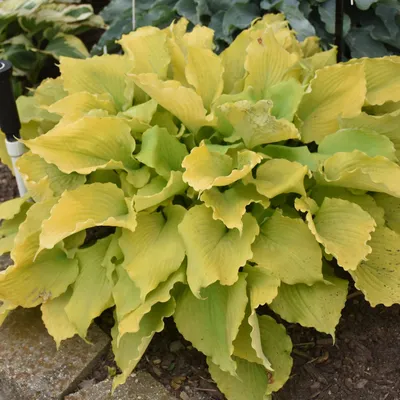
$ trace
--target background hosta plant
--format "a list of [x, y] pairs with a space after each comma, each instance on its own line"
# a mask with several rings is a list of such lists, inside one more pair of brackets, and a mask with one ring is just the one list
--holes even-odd
[[0, 59], [8, 59], [13, 63], [15, 76], [20, 77], [17, 92], [21, 93], [23, 89], [22, 83], [32, 85], [38, 83], [38, 77], [49, 57], [59, 60], [60, 56], [83, 58], [89, 56], [88, 51], [84, 44], [76, 35], [91, 29], [105, 27], [104, 22], [100, 16], [94, 14], [92, 6], [88, 4], [72, 4], [68, 1], [48, 0], [5, 0], [0, 3]]
[[[106, 309], [114, 307], [115, 324], [112, 331], [114, 356], [121, 371], [113, 385], [123, 384], [137, 364], [155, 333], [164, 329], [164, 319], [172, 315], [181, 334], [207, 357], [210, 373], [229, 400], [266, 400], [284, 385], [290, 374], [292, 343], [283, 326], [263, 312], [268, 308], [284, 320], [334, 335], [347, 294], [349, 276], [372, 305], [400, 303], [399, 242], [400, 168], [397, 161], [400, 149], [400, 57], [362, 59], [336, 65], [336, 48], [321, 52], [316, 36], [299, 43], [282, 15], [268, 15], [241, 33], [221, 55], [214, 54], [213, 30], [198, 25], [189, 33], [184, 18], [164, 30], [149, 26], [124, 36], [120, 42], [125, 55], [107, 55], [85, 59], [60, 58], [61, 78], [46, 81], [35, 91], [30, 107], [21, 110], [27, 152], [17, 163], [29, 191], [28, 196], [1, 204], [0, 252], [10, 252], [14, 264], [0, 275], [1, 319], [15, 307], [41, 307], [44, 324], [57, 343], [78, 333], [84, 339], [91, 322]], [[92, 240], [94, 227], [105, 227], [102, 237]]]
[[[153, 25], [163, 28], [180, 16], [187, 18], [192, 24], [204, 24], [215, 30], [215, 38], [219, 51], [231, 43], [238, 33], [249, 26], [252, 20], [266, 12], [276, 13], [283, 12], [301, 40], [317, 34], [321, 39], [322, 46], [326, 49], [334, 42], [335, 26], [335, 0], [174, 0], [136, 0], [136, 20], [137, 26]], [[379, 57], [391, 54], [400, 54], [400, 5], [398, 0], [355, 0], [354, 6], [346, 0], [345, 5], [344, 23], [345, 57]], [[93, 48], [93, 53], [100, 54], [103, 50], [103, 46], [107, 45], [112, 52], [115, 48], [114, 41], [132, 29], [132, 0], [111, 0], [109, 5], [105, 7], [101, 14], [110, 25], [110, 29], [101, 38], [98, 45]]]

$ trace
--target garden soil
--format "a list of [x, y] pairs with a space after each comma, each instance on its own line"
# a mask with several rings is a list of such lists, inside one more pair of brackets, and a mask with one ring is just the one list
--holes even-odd
[[[353, 291], [350, 295], [337, 331], [335, 344], [330, 337], [295, 325], [286, 324], [294, 344], [294, 366], [291, 378], [280, 392], [274, 396], [274, 400], [400, 400], [400, 306], [371, 308], [357, 291]], [[198, 400], [223, 400], [224, 396], [219, 392], [208, 374], [204, 356], [191, 347], [178, 333], [172, 320], [167, 320], [165, 331], [156, 335], [138, 367], [149, 372], [181, 400], [188, 400], [194, 398]], [[7, 167], [0, 165], [0, 203], [17, 195], [15, 183]], [[97, 381], [104, 380], [115, 365], [110, 354], [102, 360], [90, 379]], [[97, 322], [108, 334], [112, 323], [112, 313], [106, 312]]]

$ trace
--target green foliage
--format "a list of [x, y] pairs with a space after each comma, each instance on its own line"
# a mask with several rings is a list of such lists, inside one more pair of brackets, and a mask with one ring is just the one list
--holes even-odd
[[[319, 35], [326, 50], [334, 41], [335, 23], [335, 0], [216, 0], [136, 0], [136, 9], [137, 27], [152, 25], [162, 28], [181, 16], [185, 17], [194, 25], [201, 23], [215, 30], [216, 43], [219, 49], [225, 48], [241, 30], [247, 28], [253, 19], [260, 16], [266, 12], [276, 13], [281, 12], [285, 14], [292, 27], [297, 33], [299, 40], [304, 40], [307, 36]], [[379, 57], [389, 54], [400, 54], [400, 3], [396, 0], [355, 0], [355, 4], [350, 6], [350, 1], [345, 1], [344, 29], [345, 42], [347, 46], [346, 55], [350, 57]], [[110, 30], [105, 33], [98, 44], [94, 49], [94, 54], [101, 54], [104, 45], [108, 45], [111, 52], [114, 48], [114, 41], [132, 29], [132, 0], [111, 0], [110, 4], [102, 11], [102, 15], [106, 22], [110, 24]]]
[[49, 57], [57, 60], [62, 56], [81, 58], [87, 57], [89, 53], [84, 44], [76, 35], [93, 28], [101, 28], [105, 26], [101, 17], [94, 15], [92, 6], [87, 4], [73, 4], [69, 2], [54, 0], [5, 0], [0, 3], [0, 59], [10, 60], [14, 66], [14, 75], [19, 78], [16, 82], [18, 94], [24, 89], [24, 84], [31, 86], [38, 84], [39, 75]]
[[[91, 322], [107, 308], [114, 307], [115, 324], [112, 330], [114, 354], [121, 373], [114, 378], [114, 387], [125, 382], [139, 361], [156, 332], [163, 330], [165, 318], [173, 316], [180, 333], [207, 357], [211, 375], [229, 400], [266, 400], [284, 385], [290, 374], [292, 343], [283, 325], [261, 312], [260, 306], [268, 307], [289, 323], [299, 323], [334, 336], [347, 295], [348, 283], [340, 268], [350, 274], [371, 305], [400, 303], [400, 235], [398, 214], [400, 194], [400, 57], [354, 60], [336, 65], [336, 49], [322, 51], [315, 36], [299, 42], [282, 15], [268, 14], [239, 35], [221, 55], [214, 52], [213, 30], [199, 25], [187, 33], [188, 20], [181, 19], [164, 30], [149, 26], [123, 36], [120, 42], [125, 54], [79, 59], [60, 57], [61, 78], [45, 80], [31, 97], [18, 98], [24, 144], [30, 149], [17, 163], [28, 190], [27, 196], [0, 205], [0, 253], [10, 252], [14, 264], [0, 275], [0, 321], [15, 308], [41, 306], [43, 321], [57, 344], [78, 333], [84, 339]], [[92, 238], [95, 226], [105, 229], [105, 236]]]

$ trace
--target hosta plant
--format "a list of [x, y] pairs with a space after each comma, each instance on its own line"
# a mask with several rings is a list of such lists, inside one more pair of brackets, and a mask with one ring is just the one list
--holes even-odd
[[283, 325], [270, 315], [333, 335], [348, 293], [348, 276], [372, 305], [400, 303], [400, 167], [397, 162], [400, 150], [400, 57], [362, 59], [336, 65], [335, 48], [322, 52], [314, 36], [299, 43], [282, 15], [267, 15], [242, 32], [220, 56], [213, 52], [213, 30], [198, 26], [188, 33], [183, 19], [163, 30], [148, 26], [124, 36], [120, 42], [125, 54], [84, 59], [60, 58], [61, 78], [46, 81], [36, 90], [30, 107], [20, 108], [29, 139], [23, 140], [28, 151], [17, 163], [29, 191], [27, 196], [1, 204], [1, 252], [10, 252], [14, 264], [0, 275], [1, 318], [16, 307], [41, 307], [44, 324], [57, 343], [77, 334], [85, 339], [90, 323], [106, 309], [114, 307], [113, 349], [120, 372], [113, 386], [123, 383], [137, 364], [155, 333], [164, 329], [164, 319], [172, 316], [180, 333], [207, 357], [210, 373], [228, 400], [266, 400], [284, 385], [292, 368], [292, 343]]
[[56, 61], [62, 56], [81, 58], [88, 57], [88, 51], [84, 44], [76, 35], [94, 28], [101, 28], [105, 26], [104, 22], [100, 16], [94, 14], [92, 6], [88, 4], [73, 4], [69, 1], [49, 0], [5, 0], [0, 3], [0, 59], [8, 59], [14, 64], [14, 73], [19, 79], [20, 84], [25, 80], [28, 85], [38, 84], [38, 77], [48, 59], [53, 57]]

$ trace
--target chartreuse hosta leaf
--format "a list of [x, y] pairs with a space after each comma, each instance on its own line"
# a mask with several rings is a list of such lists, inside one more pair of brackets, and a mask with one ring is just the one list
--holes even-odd
[[56, 78], [50, 78], [43, 80], [40, 84], [36, 89], [34, 93], [34, 97], [37, 103], [41, 106], [49, 106], [68, 95], [64, 88], [62, 77]]
[[222, 77], [224, 70], [220, 57], [211, 50], [197, 47], [188, 47], [187, 65], [185, 71], [187, 81], [195, 88], [197, 93], [201, 96], [205, 108], [209, 111], [214, 101], [222, 94], [223, 88], [223, 82]]
[[269, 200], [257, 192], [253, 184], [244, 185], [240, 182], [237, 182], [230, 188], [222, 192], [217, 188], [212, 188], [203, 192], [200, 197], [206, 206], [213, 209], [213, 218], [216, 220], [220, 220], [225, 224], [227, 228], [232, 229], [237, 228], [241, 233], [243, 226], [242, 218], [246, 211], [246, 207], [252, 203], [260, 203], [267, 208], [269, 205]]
[[86, 177], [75, 172], [67, 174], [62, 172], [53, 164], [49, 164], [41, 157], [31, 152], [27, 152], [17, 160], [17, 166], [24, 179], [25, 185], [35, 201], [39, 201], [44, 200], [48, 197], [59, 196], [66, 190], [72, 190], [85, 183]]
[[48, 219], [53, 206], [57, 203], [58, 198], [49, 198], [49, 199], [40, 203], [34, 203], [31, 208], [27, 211], [25, 220], [20, 225], [14, 240], [14, 246], [11, 253], [11, 256], [16, 266], [23, 266], [28, 265], [34, 261], [37, 252], [40, 246], [40, 235], [42, 231], [42, 225], [43, 221]]
[[74, 190], [64, 192], [56, 205], [52, 208], [50, 217], [43, 222], [40, 238], [40, 249], [51, 249], [60, 241], [69, 236], [75, 233], [94, 226], [109, 226], [122, 227], [134, 231], [136, 227], [136, 214], [133, 209], [130, 200], [125, 198], [123, 191], [113, 184], [109, 183], [95, 183], [88, 185], [84, 185]]
[[244, 400], [250, 398], [256, 400], [270, 400], [272, 392], [280, 389], [289, 377], [293, 362], [290, 355], [292, 348], [292, 343], [289, 337], [286, 333], [284, 326], [279, 324], [272, 318], [268, 316], [257, 317], [260, 335], [260, 342], [262, 351], [271, 362], [273, 368], [276, 372], [271, 373], [258, 363], [252, 362], [244, 358], [234, 357], [237, 367], [235, 376], [224, 371], [215, 364], [208, 358], [207, 360], [212, 378], [214, 379], [223, 393], [231, 400]]
[[300, 135], [296, 127], [291, 123], [283, 119], [279, 120], [274, 117], [271, 113], [272, 106], [272, 102], [268, 100], [261, 100], [254, 104], [246, 100], [233, 103], [225, 103], [218, 108], [233, 127], [234, 136], [243, 139], [246, 146], [250, 149], [260, 145], [275, 142], [291, 139], [299, 139]]
[[234, 351], [233, 356], [241, 358], [253, 363], [263, 365], [268, 371], [272, 371], [271, 363], [265, 355], [262, 348], [261, 341], [261, 337], [259, 323], [256, 312], [248, 306], [246, 312], [245, 318], [244, 318], [234, 342]]
[[290, 69], [299, 59], [298, 55], [289, 53], [286, 49], [279, 44], [271, 28], [264, 31], [260, 31], [260, 36], [253, 39], [247, 47], [247, 56], [245, 62], [245, 68], [248, 74], [245, 80], [245, 86], [253, 86], [259, 99], [263, 98], [266, 91], [276, 84], [291, 77], [293, 72], [291, 73]]
[[63, 117], [61, 123], [64, 124], [74, 122], [81, 117], [88, 114], [91, 110], [103, 110], [112, 115], [116, 113], [116, 110], [112, 98], [108, 93], [98, 94], [94, 94], [84, 91], [82, 92], [78, 92], [64, 97], [47, 108], [52, 113], [58, 114]]
[[333, 155], [339, 152], [351, 152], [357, 149], [371, 157], [378, 156], [383, 156], [393, 161], [397, 161], [396, 152], [394, 145], [389, 138], [374, 131], [358, 128], [349, 128], [347, 129], [342, 129], [325, 137], [320, 143], [318, 147], [318, 153], [329, 155]]
[[355, 282], [356, 287], [363, 292], [367, 300], [374, 306], [381, 304], [389, 306], [400, 302], [400, 271], [399, 267], [400, 259], [399, 250], [400, 234], [386, 227], [378, 227], [372, 235], [372, 239], [369, 243], [372, 249], [372, 253], [368, 256], [367, 260], [362, 262], [355, 271], [349, 271]]
[[84, 60], [62, 57], [60, 59], [60, 69], [64, 85], [64, 89], [70, 94], [81, 92], [88, 92], [94, 94], [101, 94], [108, 93], [111, 97], [117, 110], [122, 111], [126, 110], [132, 103], [134, 85], [132, 81], [126, 77], [126, 74], [132, 71], [133, 67], [133, 63], [128, 56], [114, 55], [105, 55], [101, 57], [88, 58]]
[[318, 143], [326, 136], [337, 131], [339, 128], [338, 116], [349, 117], [353, 117], [360, 113], [365, 100], [366, 90], [366, 85], [363, 66], [359, 64], [350, 65], [338, 64], [318, 70], [314, 78], [310, 83], [310, 88], [303, 97], [298, 109], [297, 114], [300, 120], [300, 131], [302, 136], [302, 140], [307, 143], [314, 141]]
[[[103, 264], [113, 236], [97, 241], [95, 245], [78, 251], [76, 255], [79, 265], [80, 272], [75, 282], [72, 286], [72, 294], [70, 299], [65, 307], [65, 311], [69, 320], [76, 328], [77, 332], [82, 338], [86, 337], [87, 331], [93, 319], [97, 317], [106, 309], [113, 305], [112, 290], [113, 285], [107, 276], [107, 270]], [[89, 291], [90, 296], [86, 295]]]
[[115, 311], [118, 320], [121, 321], [125, 315], [136, 309], [142, 303], [140, 294], [140, 290], [134, 283], [125, 269], [122, 265], [117, 265], [115, 269], [116, 273], [116, 282], [112, 290], [113, 297], [116, 307]]
[[[385, 217], [386, 208], [378, 202], [376, 196], [372, 197], [373, 196], [363, 193], [355, 194], [344, 188], [329, 186], [315, 186], [312, 190], [310, 195], [317, 203], [320, 207], [326, 197], [331, 198], [339, 198], [359, 205], [362, 209], [370, 214], [374, 219], [378, 227], [385, 224]], [[382, 198], [385, 196], [394, 201], [398, 199], [382, 194]]]
[[178, 171], [171, 172], [169, 180], [167, 181], [160, 176], [155, 177], [147, 184], [138, 190], [133, 197], [135, 211], [139, 211], [151, 209], [176, 195], [184, 193], [187, 188], [187, 184], [182, 181], [182, 172]]
[[310, 285], [316, 282], [323, 280], [322, 269], [322, 253], [318, 244], [313, 235], [308, 228], [306, 223], [300, 218], [293, 219], [282, 215], [280, 212], [276, 211], [272, 217], [268, 219], [261, 227], [260, 234], [252, 245], [253, 259], [260, 267], [268, 269], [275, 276], [285, 283], [289, 284], [304, 283]]
[[78, 333], [76, 328], [69, 319], [65, 310], [65, 308], [70, 300], [72, 294], [72, 290], [70, 287], [65, 293], [54, 299], [48, 301], [41, 306], [42, 315], [42, 319], [48, 332], [54, 339], [58, 348], [63, 340], [69, 339]]
[[222, 64], [224, 68], [223, 81], [224, 79], [224, 93], [240, 92], [244, 85], [244, 79], [246, 71], [244, 66], [246, 57], [246, 49], [250, 41], [250, 32], [247, 29], [238, 35], [229, 47], [222, 52], [221, 55]]
[[346, 270], [355, 270], [360, 262], [365, 259], [371, 253], [372, 249], [367, 243], [371, 238], [371, 232], [375, 231], [376, 223], [370, 214], [362, 209], [359, 205], [343, 199], [326, 197], [318, 210], [313, 212], [314, 216], [313, 218], [310, 211], [307, 215], [307, 220], [309, 228], [314, 235], [317, 241], [323, 245], [326, 253], [334, 256], [337, 260], [338, 264]]
[[148, 74], [131, 75], [130, 79], [159, 104], [182, 121], [182, 123], [192, 131], [197, 132], [203, 126], [215, 124], [213, 114], [206, 115], [206, 110], [204, 107], [202, 99], [193, 89], [185, 87], [179, 81], [163, 81], [158, 78], [156, 74], [146, 73]]
[[135, 105], [127, 109], [126, 111], [118, 113], [118, 116], [124, 119], [126, 123], [130, 126], [133, 136], [137, 139], [141, 139], [141, 134], [148, 129], [151, 128], [150, 123], [156, 114], [158, 103], [152, 99], [141, 104]]
[[145, 213], [139, 213], [137, 217], [137, 226], [134, 232], [124, 229], [120, 241], [120, 245], [124, 255], [124, 261], [123, 265], [132, 280], [140, 290], [142, 301], [153, 290], [157, 288], [160, 283], [165, 281], [172, 273], [179, 269], [185, 257], [185, 250], [183, 242], [178, 231], [178, 226], [182, 221], [187, 210], [177, 205], [164, 208], [163, 212]]
[[162, 79], [166, 79], [170, 60], [170, 56], [166, 45], [167, 37], [166, 33], [154, 27], [149, 26], [147, 27], [143, 27], [122, 37], [118, 42], [122, 47], [124, 51], [132, 61], [132, 72], [137, 73], [154, 73]]
[[400, 199], [381, 193], [376, 193], [373, 198], [378, 206], [384, 210], [384, 219], [388, 227], [393, 230], [400, 234]]
[[0, 219], [3, 220], [10, 220], [14, 218], [15, 216], [19, 214], [22, 209], [23, 206], [26, 202], [29, 197], [28, 195], [24, 195], [26, 196], [19, 197], [0, 203]]
[[274, 273], [265, 268], [258, 266], [250, 266], [248, 265], [243, 268], [243, 272], [247, 273], [246, 281], [247, 279], [247, 286], [249, 297], [249, 304], [252, 310], [256, 309], [261, 305], [270, 304], [277, 295], [278, 293], [278, 289], [281, 283], [280, 279], [275, 276]]
[[73, 259], [68, 259], [63, 250], [56, 248], [49, 251], [42, 252], [33, 262], [20, 266], [17, 265], [9, 267], [6, 271], [0, 274], [0, 298], [5, 299], [17, 306], [21, 306], [27, 308], [31, 308], [57, 297], [66, 291], [69, 285], [75, 281], [79, 271], [77, 260]]
[[288, 322], [294, 323], [298, 323], [306, 327], [312, 327], [321, 332], [335, 336], [335, 328], [339, 321], [341, 313], [346, 301], [348, 286], [348, 281], [335, 277], [324, 277], [329, 282], [320, 282], [310, 286], [303, 284], [290, 285], [284, 284], [280, 286], [278, 294], [270, 305], [270, 308]]
[[316, 171], [318, 167], [318, 154], [310, 152], [307, 146], [291, 147], [286, 146], [282, 145], [275, 145], [271, 144], [264, 147], [261, 151], [264, 154], [272, 158], [284, 159], [297, 162], [308, 167], [310, 171]]
[[356, 150], [350, 153], [343, 152], [334, 154], [323, 163], [318, 174], [314, 175], [320, 185], [328, 185], [371, 191], [386, 193], [393, 196], [400, 197], [400, 166], [397, 164], [382, 156], [371, 157], [362, 152]]
[[46, 162], [54, 164], [64, 173], [76, 172], [82, 174], [87, 174], [100, 168], [105, 169], [136, 169], [137, 163], [133, 158], [132, 153], [135, 148], [135, 141], [130, 134], [130, 128], [125, 122], [117, 118], [84, 117], [69, 125], [58, 125], [49, 133], [23, 143], [35, 154], [43, 158]]
[[255, 184], [257, 191], [267, 197], [271, 198], [283, 193], [297, 193], [305, 196], [304, 178], [309, 174], [308, 167], [297, 162], [292, 162], [285, 159], [271, 159], [262, 164], [256, 171], [256, 178], [250, 181]]
[[121, 338], [126, 334], [139, 332], [140, 328], [140, 325], [143, 318], [151, 311], [152, 307], [158, 303], [167, 303], [171, 298], [171, 292], [177, 283], [185, 283], [186, 280], [185, 275], [186, 264], [182, 264], [179, 269], [174, 272], [154, 290], [149, 293], [145, 300], [141, 302], [139, 306], [124, 316], [122, 320], [119, 321], [119, 337]]
[[214, 31], [204, 26], [196, 25], [191, 32], [186, 32], [189, 21], [182, 17], [177, 23], [172, 23], [169, 27], [164, 30], [168, 36], [167, 43], [171, 58], [171, 64], [174, 79], [186, 84], [185, 68], [186, 66], [186, 59], [189, 47], [208, 49], [213, 49], [214, 45], [213, 41]]
[[154, 168], [157, 173], [165, 179], [168, 180], [172, 171], [177, 171], [182, 170], [181, 164], [188, 152], [184, 144], [180, 143], [178, 139], [170, 134], [167, 129], [155, 126], [143, 133], [141, 150], [135, 157], [142, 163], [149, 167]]
[[203, 290], [204, 299], [200, 299], [194, 296], [188, 286], [177, 299], [177, 306], [174, 318], [179, 332], [199, 350], [209, 357], [222, 371], [225, 371], [235, 376], [236, 364], [232, 356], [234, 349], [233, 343], [239, 331], [239, 328], [245, 316], [247, 302], [245, 274], [240, 274], [237, 282], [230, 286], [222, 286], [217, 282]]
[[268, 88], [265, 93], [265, 97], [271, 100], [273, 104], [271, 114], [278, 119], [284, 119], [288, 121], [292, 121], [296, 111], [304, 94], [304, 89], [300, 82], [292, 78], [288, 80], [280, 82]]
[[387, 58], [373, 59], [369, 59], [365, 58], [361, 60], [362, 64], [364, 65], [367, 84], [367, 94], [366, 99], [369, 104], [374, 105], [381, 105], [388, 101], [392, 101], [395, 102], [400, 101], [400, 96], [399, 92], [400, 86], [400, 63], [398, 58], [394, 58], [386, 57]]
[[241, 232], [237, 229], [228, 230], [223, 222], [213, 219], [213, 211], [202, 204], [192, 208], [188, 211], [178, 228], [185, 245], [188, 262], [187, 276], [189, 285], [196, 297], [203, 297], [200, 290], [219, 280], [222, 285], [231, 285], [237, 281], [239, 268], [245, 265], [252, 255], [251, 245], [259, 232], [259, 227], [254, 217], [247, 213], [242, 217], [243, 227]]
[[371, 129], [377, 132], [386, 136], [391, 140], [395, 147], [396, 151], [396, 155], [399, 160], [400, 156], [400, 135], [399, 131], [400, 119], [400, 112], [397, 111], [393, 113], [381, 115], [369, 115], [364, 112], [352, 118], [344, 118], [340, 120], [340, 124], [342, 128], [348, 128]]
[[207, 145], [203, 142], [199, 147], [194, 148], [188, 156], [183, 160], [182, 165], [186, 170], [183, 175], [183, 180], [197, 191], [203, 191], [211, 188], [214, 186], [226, 186], [235, 182], [249, 174], [254, 167], [261, 162], [262, 157], [256, 153], [248, 150], [241, 150], [232, 156], [209, 149]]
[[170, 317], [175, 312], [175, 301], [172, 299], [165, 303], [159, 303], [153, 306], [150, 312], [143, 317], [140, 323], [140, 330], [134, 333], [128, 333], [119, 339], [117, 322], [113, 328], [111, 333], [113, 338], [112, 345], [113, 352], [115, 356], [115, 360], [122, 373], [118, 375], [114, 378], [113, 385], [114, 389], [125, 382], [137, 365], [156, 332], [161, 332], [164, 328], [164, 318]]

